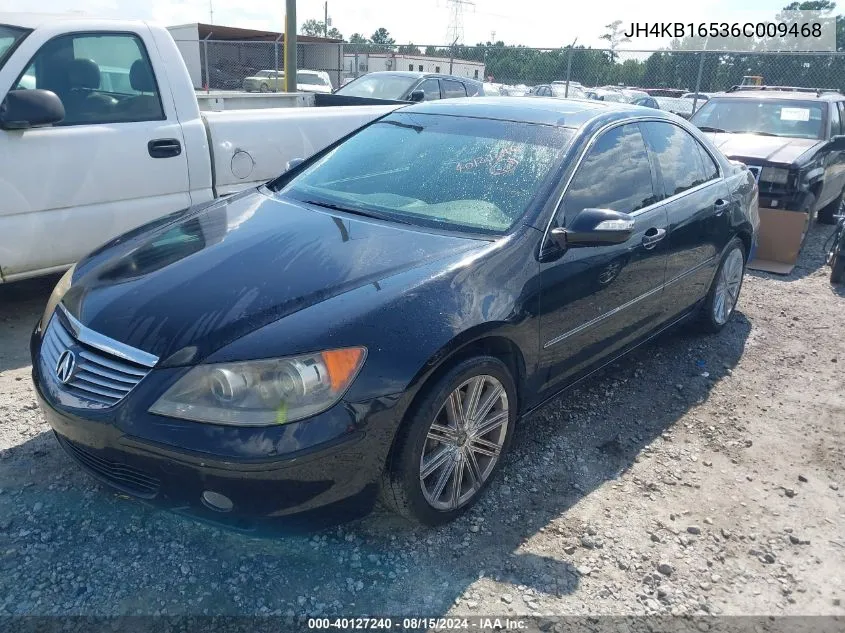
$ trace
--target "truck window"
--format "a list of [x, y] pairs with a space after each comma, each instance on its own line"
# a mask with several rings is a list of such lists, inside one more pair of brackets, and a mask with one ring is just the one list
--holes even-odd
[[443, 98], [449, 98], [466, 97], [467, 93], [463, 84], [457, 81], [447, 80], [443, 79], [441, 85], [443, 94]]
[[829, 102], [829, 109], [830, 114], [829, 121], [830, 133], [829, 135], [831, 138], [841, 134], [841, 128], [840, 113], [835, 102]]
[[98, 34], [85, 33], [60, 36], [49, 41], [37, 52], [16, 84], [16, 88], [25, 89], [35, 88], [50, 90], [57, 94], [64, 105], [66, 117], [59, 125], [73, 125], [161, 120], [165, 118], [153, 71], [143, 43], [137, 36], [130, 34]]

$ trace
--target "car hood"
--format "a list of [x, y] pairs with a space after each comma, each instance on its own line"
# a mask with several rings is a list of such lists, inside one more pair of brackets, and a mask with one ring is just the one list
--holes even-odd
[[816, 139], [789, 138], [765, 136], [754, 134], [714, 133], [711, 137], [715, 145], [727, 156], [732, 159], [781, 164], [790, 164], [807, 151], [815, 146], [824, 142]]
[[197, 360], [250, 332], [287, 315], [353, 289], [438, 259], [482, 247], [489, 241], [415, 230], [410, 227], [332, 212], [254, 190], [196, 211], [188, 210], [162, 226], [130, 233], [80, 262], [74, 282], [62, 303], [82, 324], [102, 334], [165, 359], [179, 351], [186, 362]]

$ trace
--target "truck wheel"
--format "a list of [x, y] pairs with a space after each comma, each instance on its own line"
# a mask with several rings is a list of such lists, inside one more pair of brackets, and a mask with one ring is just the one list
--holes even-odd
[[831, 283], [839, 284], [845, 282], [845, 257], [841, 251], [837, 250], [831, 261], [831, 269], [830, 279]]
[[843, 201], [843, 192], [832, 202], [819, 211], [817, 217], [817, 221], [821, 224], [831, 225], [837, 223], [833, 216], [839, 211]]
[[[807, 218], [803, 230], [800, 243], [802, 248], [812, 225], [813, 217], [813, 212], [816, 200], [815, 194], [808, 193], [800, 211], [807, 214]], [[799, 251], [800, 253], [800, 246]]]

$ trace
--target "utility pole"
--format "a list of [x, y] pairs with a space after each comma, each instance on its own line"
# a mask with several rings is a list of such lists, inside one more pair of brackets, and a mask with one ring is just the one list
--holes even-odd
[[214, 24], [213, 17], [213, 0], [209, 0], [209, 6], [210, 22], [208, 22], [212, 25]]
[[564, 97], [567, 98], [568, 97], [571, 69], [573, 50], [578, 38], [576, 37], [572, 44], [569, 47], [569, 53], [567, 59], [567, 69], [566, 76], [565, 93]]
[[297, 41], [296, 4], [296, 0], [286, 0], [285, 30], [284, 37], [284, 92], [296, 92], [297, 46]]

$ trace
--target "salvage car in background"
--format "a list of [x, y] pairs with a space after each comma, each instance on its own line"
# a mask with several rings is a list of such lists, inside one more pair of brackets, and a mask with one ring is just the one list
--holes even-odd
[[832, 224], [842, 201], [845, 188], [845, 96], [837, 92], [787, 87], [757, 87], [714, 95], [699, 109], [691, 121], [701, 129], [712, 134], [712, 141], [729, 157], [746, 163], [758, 178], [762, 207], [799, 211], [807, 214], [806, 230], [815, 215], [821, 223]]
[[370, 503], [377, 490], [395, 511], [428, 525], [451, 520], [475, 502], [500, 463], [521, 417], [564, 389], [681, 320], [693, 318], [709, 332], [723, 329], [735, 309], [757, 225], [757, 188], [751, 171], [728, 161], [696, 128], [668, 115], [631, 106], [556, 99], [494, 97], [433, 102], [401, 108], [299, 164], [269, 184], [165, 217], [110, 242], [84, 259], [59, 282], [31, 339], [34, 383], [41, 408], [68, 454], [100, 480], [124, 492], [214, 519], [231, 512], [247, 517], [295, 513], [352, 497]]

